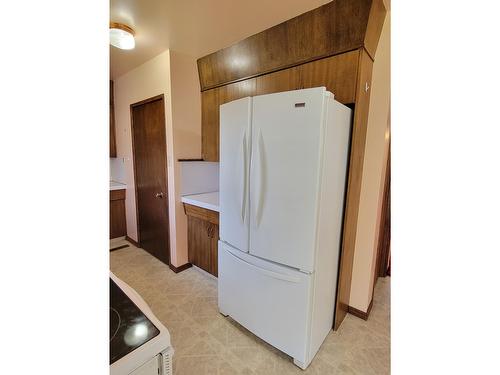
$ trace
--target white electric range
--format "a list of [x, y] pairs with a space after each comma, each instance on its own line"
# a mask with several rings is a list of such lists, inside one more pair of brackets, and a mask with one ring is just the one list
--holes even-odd
[[155, 316], [147, 304], [134, 289], [110, 272], [110, 375], [172, 375], [172, 363], [173, 349], [171, 345], [169, 332]]

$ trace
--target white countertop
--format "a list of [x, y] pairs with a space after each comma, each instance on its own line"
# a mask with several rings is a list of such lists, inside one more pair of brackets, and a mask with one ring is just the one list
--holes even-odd
[[206, 193], [182, 196], [181, 201], [185, 203], [200, 207], [219, 212], [219, 192], [209, 192], [211, 193]]
[[111, 181], [110, 182], [110, 190], [117, 190], [126, 189], [127, 185], [119, 182]]

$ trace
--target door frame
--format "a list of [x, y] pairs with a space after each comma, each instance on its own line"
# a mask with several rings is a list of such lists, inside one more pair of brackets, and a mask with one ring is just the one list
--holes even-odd
[[382, 207], [378, 238], [377, 251], [377, 258], [376, 262], [374, 288], [378, 277], [386, 277], [389, 259], [390, 244], [384, 249], [385, 241], [385, 232], [389, 229], [386, 225], [386, 217], [390, 208], [389, 206], [390, 198], [391, 170], [391, 157], [390, 144], [386, 164], [386, 171], [385, 176]]
[[[140, 247], [141, 244], [140, 225], [140, 220], [138, 202], [137, 175], [135, 157], [134, 126], [133, 113], [133, 108], [156, 101], [161, 100], [164, 108], [162, 121], [165, 129], [165, 139], [167, 139], [166, 125], [165, 100], [164, 93], [130, 104], [131, 137], [132, 141], [133, 173], [134, 171], [134, 184], [136, 216], [137, 236], [137, 241]], [[169, 213], [170, 205], [168, 201], [169, 197], [168, 188], [168, 170], [167, 147], [166, 142], [163, 149], [164, 150], [163, 154], [167, 168], [165, 175], [167, 205], [167, 227], [168, 233], [167, 240], [168, 260], [168, 264], [171, 265], [170, 229], [170, 222]]]

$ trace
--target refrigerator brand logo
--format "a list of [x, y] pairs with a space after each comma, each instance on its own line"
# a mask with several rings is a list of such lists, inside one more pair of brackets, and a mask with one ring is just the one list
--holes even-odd
[[305, 107], [305, 103], [303, 102], [299, 103], [295, 103], [295, 106], [296, 108]]

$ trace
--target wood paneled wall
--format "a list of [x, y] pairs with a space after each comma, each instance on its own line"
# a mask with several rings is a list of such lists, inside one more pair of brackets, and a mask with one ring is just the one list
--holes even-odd
[[312, 87], [324, 86], [335, 95], [336, 100], [346, 104], [355, 102], [357, 73], [359, 56], [359, 49], [342, 54], [319, 60], [260, 76], [229, 84], [224, 86], [202, 91], [202, 156], [205, 161], [219, 161], [219, 105], [244, 97]]
[[350, 161], [349, 162], [348, 184], [347, 189], [342, 242], [342, 247], [339, 270], [339, 279], [337, 295], [337, 300], [334, 329], [338, 328], [348, 312], [354, 255], [356, 234], [360, 200], [364, 156], [366, 139], [371, 80], [373, 62], [365, 49], [361, 48], [359, 53], [358, 74], [356, 88], [355, 110], [352, 128]]
[[219, 105], [244, 97], [305, 88], [324, 86], [335, 95], [337, 101], [354, 106], [354, 113], [349, 171], [344, 222], [334, 329], [339, 327], [348, 310], [361, 186], [369, 104], [372, 66], [386, 11], [382, 0], [335, 0], [320, 7], [246, 39], [234, 45], [199, 59], [198, 64], [200, 78], [202, 111], [202, 156], [205, 161], [219, 161]]

